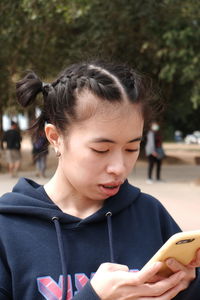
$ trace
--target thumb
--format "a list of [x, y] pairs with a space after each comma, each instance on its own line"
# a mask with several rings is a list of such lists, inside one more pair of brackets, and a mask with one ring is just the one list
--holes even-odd
[[111, 263], [102, 263], [98, 269], [100, 271], [114, 272], [119, 271], [129, 272], [129, 270], [128, 266], [119, 264]]

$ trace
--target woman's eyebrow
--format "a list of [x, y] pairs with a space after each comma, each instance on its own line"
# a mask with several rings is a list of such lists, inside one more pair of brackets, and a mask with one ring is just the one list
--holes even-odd
[[[115, 144], [116, 142], [112, 140], [104, 138], [99, 137], [99, 138], [92, 139], [91, 142], [96, 143], [113, 143]], [[135, 138], [127, 142], [127, 143], [131, 143], [139, 141], [143, 140], [142, 139], [142, 137], [138, 137], [136, 138]]]

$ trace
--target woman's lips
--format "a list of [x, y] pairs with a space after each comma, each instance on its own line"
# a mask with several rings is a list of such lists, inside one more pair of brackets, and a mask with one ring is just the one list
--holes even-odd
[[110, 184], [103, 184], [99, 185], [101, 192], [102, 192], [106, 195], [108, 196], [112, 196], [118, 193], [121, 184], [116, 184], [116, 183], [114, 184], [110, 183], [112, 184], [108, 183]]

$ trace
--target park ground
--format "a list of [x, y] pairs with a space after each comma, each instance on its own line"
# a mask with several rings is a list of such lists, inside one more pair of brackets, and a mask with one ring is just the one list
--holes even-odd
[[[191, 230], [200, 229], [200, 166], [198, 157], [200, 157], [200, 145], [190, 145], [170, 143], [164, 143], [164, 146], [167, 157], [163, 163], [162, 176], [164, 181], [159, 183], [147, 184], [146, 181], [146, 174], [147, 164], [145, 159], [139, 159], [132, 173], [129, 177], [129, 181], [134, 185], [139, 187], [143, 192], [151, 194], [160, 200], [160, 201], [167, 209], [183, 230]], [[34, 167], [32, 163], [30, 138], [24, 137], [22, 144], [22, 163], [19, 175], [25, 177], [33, 179], [39, 183], [44, 184], [53, 173], [56, 167], [56, 160], [54, 151], [50, 148], [48, 159], [48, 163], [47, 178], [36, 178]], [[12, 188], [19, 178], [11, 178], [5, 169], [0, 171], [0, 196], [5, 193], [12, 190]]]

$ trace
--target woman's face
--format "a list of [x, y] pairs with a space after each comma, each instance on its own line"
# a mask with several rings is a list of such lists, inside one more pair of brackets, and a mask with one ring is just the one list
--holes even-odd
[[97, 109], [95, 113], [89, 118], [81, 122], [75, 123], [71, 125], [67, 136], [62, 138], [59, 150], [61, 153], [59, 160], [58, 170], [63, 182], [63, 177], [67, 189], [68, 187], [73, 195], [82, 199], [93, 200], [103, 200], [116, 194], [119, 190], [120, 186], [128, 176], [135, 164], [139, 154], [140, 145], [143, 129], [143, 119], [139, 105], [127, 103], [125, 104], [111, 104], [107, 102], [103, 102], [102, 109]]

